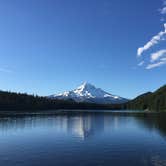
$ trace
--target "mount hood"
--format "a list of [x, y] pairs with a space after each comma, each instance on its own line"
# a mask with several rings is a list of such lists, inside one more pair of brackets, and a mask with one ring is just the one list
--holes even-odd
[[66, 100], [71, 99], [77, 102], [85, 102], [101, 104], [120, 104], [124, 103], [128, 101], [128, 99], [124, 98], [121, 97], [116, 95], [112, 95], [112, 94], [105, 91], [99, 88], [97, 88], [93, 85], [89, 83], [85, 82], [77, 88], [73, 90], [64, 92], [59, 94], [55, 94], [50, 96], [47, 96], [52, 99], [57, 99]]

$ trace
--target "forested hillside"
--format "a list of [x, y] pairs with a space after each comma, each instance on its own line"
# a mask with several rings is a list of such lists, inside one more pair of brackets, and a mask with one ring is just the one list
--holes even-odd
[[145, 110], [145, 109], [157, 111], [161, 111], [166, 110], [166, 85], [153, 92], [154, 93], [150, 92], [146, 93], [132, 100], [126, 104], [126, 108], [129, 109], [138, 109]]

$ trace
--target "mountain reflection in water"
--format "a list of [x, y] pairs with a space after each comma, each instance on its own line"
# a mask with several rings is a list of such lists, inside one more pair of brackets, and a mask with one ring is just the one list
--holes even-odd
[[71, 165], [86, 166], [94, 166], [99, 165], [106, 166], [115, 165], [119, 166], [123, 165], [134, 166], [146, 165], [151, 166], [166, 165], [166, 114], [144, 114], [125, 116], [116, 114], [102, 113], [98, 114], [94, 113], [80, 113], [75, 114], [57, 115], [35, 115], [31, 116], [29, 115], [23, 116], [23, 115], [7, 117], [0, 117], [0, 165], [11, 166], [46, 166], [44, 165], [52, 166], [57, 165], [66, 166]]
[[0, 118], [0, 132], [10, 132], [10, 130], [16, 130], [14, 131], [20, 130], [31, 129], [36, 127], [43, 126], [56, 127], [57, 130], [64, 131], [68, 133], [72, 134], [80, 138], [85, 139], [94, 135], [98, 133], [101, 133], [107, 130], [108, 130], [110, 133], [112, 129], [123, 127], [125, 128], [125, 124], [129, 125], [130, 122], [132, 124], [135, 120], [137, 123], [137, 125], [144, 126], [144, 128], [150, 131], [155, 130], [157, 130], [161, 134], [166, 135], [166, 116], [163, 112], [163, 114], [158, 114], [157, 116], [149, 114], [149, 115], [145, 114], [139, 115], [140, 116], [135, 115], [127, 117], [112, 115], [105, 114], [101, 114], [97, 115], [92, 113], [90, 114], [86, 114], [80, 113], [80, 115], [54, 115], [50, 116], [44, 115], [31, 115], [8, 117]]

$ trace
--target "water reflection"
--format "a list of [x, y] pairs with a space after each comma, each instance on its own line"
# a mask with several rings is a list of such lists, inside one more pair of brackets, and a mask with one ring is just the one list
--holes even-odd
[[39, 116], [25, 116], [21, 117], [17, 116], [13, 117], [0, 118], [0, 132], [11, 132], [11, 130], [15, 131], [31, 129], [38, 127], [51, 127], [56, 128], [56, 130], [67, 132], [67, 133], [72, 134], [82, 139], [88, 138], [89, 136], [93, 135], [95, 130], [98, 132], [101, 131], [101, 132], [104, 131], [104, 115], [100, 116], [85, 115], [69, 116], [71, 115], [55, 116], [41, 116], [37, 115]]
[[135, 117], [135, 119], [137, 123], [138, 124], [144, 128], [145, 128], [150, 131], [156, 131], [160, 133], [165, 139], [166, 135], [166, 114], [164, 113], [159, 113], [161, 114], [153, 115], [145, 115], [137, 117]]
[[160, 114], [156, 115], [150, 114], [142, 114], [129, 116], [115, 115], [107, 113], [102, 113], [98, 114], [92, 113], [86, 113], [68, 114], [70, 113], [62, 115], [54, 115], [50, 116], [44, 115], [23, 116], [7, 117], [0, 118], [0, 165], [11, 166], [19, 165], [24, 166], [38, 166], [45, 165], [52, 166], [59, 165], [63, 166], [74, 165], [82, 166], [89, 165], [93, 166], [100, 165], [106, 166], [115, 165], [119, 166], [124, 165], [133, 166], [147, 165], [151, 166], [164, 165], [166, 164], [166, 156], [165, 158], [166, 150], [166, 118], [165, 114]]
[[151, 115], [131, 116], [127, 117], [121, 116], [115, 116], [107, 114], [98, 114], [100, 115], [92, 114], [85, 114], [85, 115], [81, 113], [79, 116], [79, 114], [75, 115], [60, 115], [48, 116], [46, 115], [42, 116], [38, 115], [28, 116], [22, 116], [8, 117], [0, 118], [0, 133], [7, 132], [24, 130], [37, 128], [42, 127], [49, 127], [56, 128], [56, 130], [62, 131], [68, 133], [68, 134], [72, 134], [82, 139], [85, 139], [94, 136], [103, 132], [111, 132], [112, 130], [116, 130], [121, 128], [125, 128], [125, 126], [129, 126], [136, 125], [141, 126], [145, 129], [151, 131], [156, 130], [161, 134], [164, 136], [166, 135], [166, 115], [162, 114], [157, 116]]
[[93, 133], [93, 118], [90, 116], [79, 116], [75, 117], [66, 117], [67, 119], [67, 129], [69, 133], [72, 133], [83, 139], [87, 138], [87, 137]]

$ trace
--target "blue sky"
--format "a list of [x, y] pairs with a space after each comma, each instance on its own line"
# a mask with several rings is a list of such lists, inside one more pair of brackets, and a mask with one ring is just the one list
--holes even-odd
[[75, 88], [83, 82], [87, 81], [112, 93], [125, 97], [132, 98], [146, 91], [152, 91], [166, 83], [166, 79], [165, 75], [166, 71], [166, 36], [166, 26], [164, 27], [166, 20], [166, 2], [158, 0], [151, 1], [147, 0], [74, 0], [0, 0], [0, 89], [21, 92], [26, 92], [31, 94], [48, 95]]

